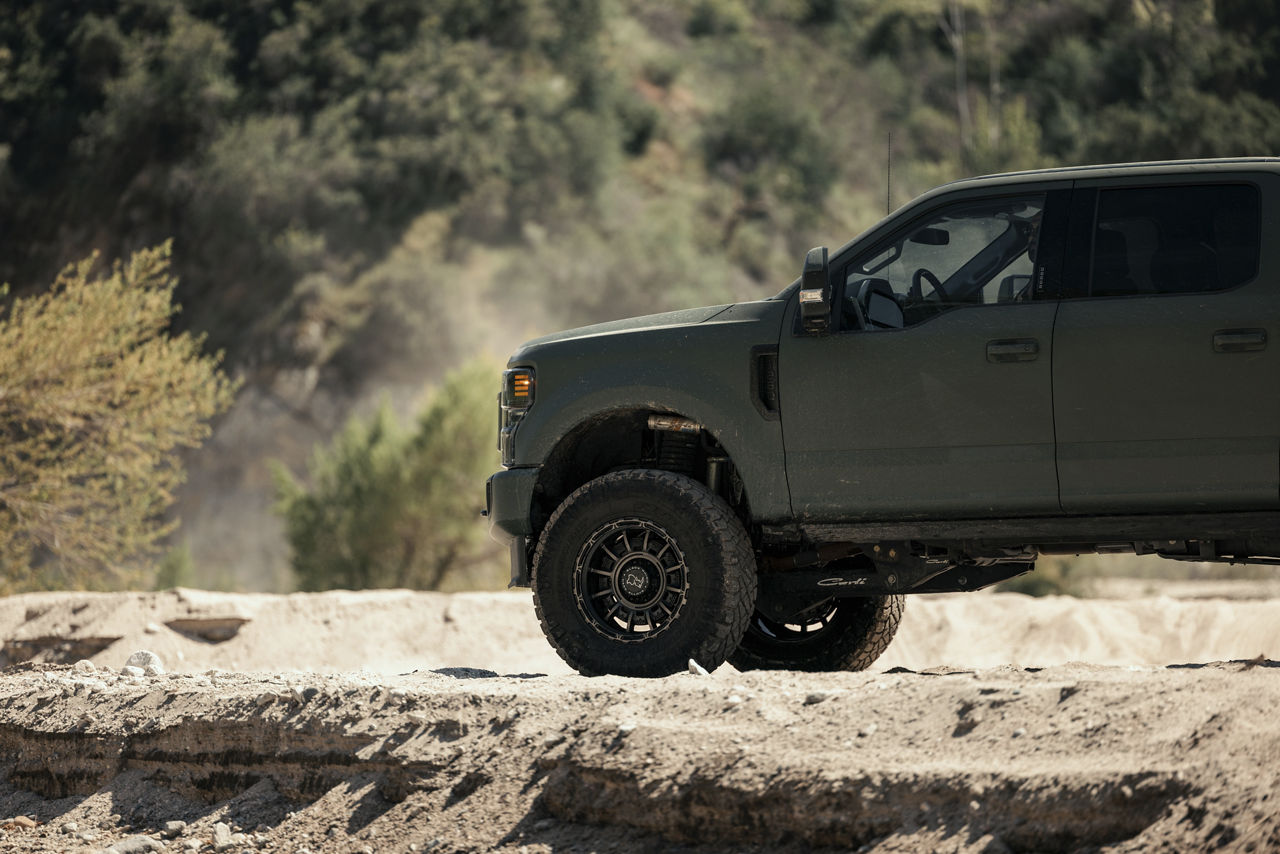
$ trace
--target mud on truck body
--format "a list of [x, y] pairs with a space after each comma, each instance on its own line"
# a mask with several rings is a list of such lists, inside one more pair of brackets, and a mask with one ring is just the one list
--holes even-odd
[[1280, 317], [1280, 159], [1260, 158], [1057, 169], [982, 177], [949, 184], [921, 196], [836, 251], [810, 250], [800, 278], [773, 298], [616, 321], [554, 334], [526, 343], [510, 357], [500, 396], [502, 469], [486, 485], [491, 535], [510, 546], [513, 586], [532, 586], [536, 611], [551, 644], [580, 673], [660, 676], [684, 669], [691, 658], [708, 668], [862, 669], [892, 641], [908, 593], [977, 590], [1034, 569], [1038, 555], [1125, 552], [1182, 560], [1276, 562], [1280, 554], [1280, 350], [1268, 340]]

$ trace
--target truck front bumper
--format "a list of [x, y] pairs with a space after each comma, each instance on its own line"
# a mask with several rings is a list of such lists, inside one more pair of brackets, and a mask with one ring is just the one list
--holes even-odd
[[533, 533], [530, 518], [532, 498], [539, 471], [537, 467], [508, 469], [491, 475], [486, 484], [486, 514], [489, 524], [489, 534], [496, 541], [509, 547], [511, 555], [511, 579], [509, 587], [528, 587], [530, 583], [528, 550], [529, 536]]

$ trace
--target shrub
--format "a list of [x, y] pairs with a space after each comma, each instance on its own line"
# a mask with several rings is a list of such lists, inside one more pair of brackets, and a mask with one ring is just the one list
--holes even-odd
[[1082, 592], [1079, 580], [1073, 577], [1071, 572], [1072, 564], [1066, 560], [1041, 557], [1037, 562], [1037, 568], [1031, 572], [999, 583], [994, 589], [998, 592], [1015, 592], [1037, 597], [1052, 595], [1065, 595], [1078, 596]]
[[693, 38], [734, 34], [749, 28], [752, 21], [751, 14], [736, 0], [701, 0], [693, 8], [686, 27], [686, 33]]
[[198, 446], [209, 434], [208, 420], [229, 405], [235, 386], [218, 368], [219, 357], [201, 353], [202, 339], [186, 334], [168, 335], [175, 281], [168, 273], [171, 247], [167, 244], [135, 253], [127, 263], [115, 262], [108, 273], [96, 272], [95, 257], [65, 268], [49, 291], [0, 306], [0, 569], [0, 591], [118, 586], [131, 580], [123, 567], [127, 560], [149, 553], [173, 525], [162, 518], [185, 474], [177, 450]]
[[485, 360], [476, 360], [448, 376], [410, 432], [399, 426], [386, 403], [369, 419], [353, 418], [328, 447], [318, 449], [308, 467], [311, 487], [303, 487], [280, 465], [276, 464], [277, 510], [283, 517], [299, 587], [304, 590], [404, 587], [420, 589], [438, 589], [447, 578], [468, 578], [492, 563], [497, 547], [488, 540], [479, 513], [483, 505], [483, 478], [497, 467], [494, 401], [498, 371]]
[[173, 547], [165, 553], [157, 565], [153, 585], [153, 590], [168, 590], [180, 587], [194, 587], [196, 574], [194, 562], [189, 546], [184, 543]]
[[643, 98], [639, 93], [633, 91], [618, 97], [617, 112], [621, 128], [623, 150], [629, 155], [640, 156], [644, 153], [659, 124], [660, 114], [656, 107]]
[[704, 154], [709, 169], [739, 175], [744, 186], [761, 195], [768, 194], [790, 202], [819, 207], [825, 197], [838, 164], [833, 148], [824, 135], [820, 118], [815, 109], [804, 102], [783, 78], [755, 80], [746, 84], [732, 97], [724, 111], [708, 118], [703, 142]]

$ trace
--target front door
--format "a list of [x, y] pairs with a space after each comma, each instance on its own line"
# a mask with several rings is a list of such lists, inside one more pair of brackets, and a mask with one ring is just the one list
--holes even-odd
[[814, 338], [788, 328], [780, 345], [780, 396], [788, 478], [794, 512], [804, 521], [917, 517], [975, 517], [1056, 512], [1058, 506], [1051, 392], [1056, 288], [1068, 191], [1031, 188], [1016, 195], [938, 203], [894, 232], [836, 257], [831, 265], [839, 315], [835, 333]]

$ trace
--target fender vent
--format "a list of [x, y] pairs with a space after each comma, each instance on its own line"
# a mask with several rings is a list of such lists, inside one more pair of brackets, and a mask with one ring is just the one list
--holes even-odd
[[750, 379], [753, 403], [765, 418], [774, 419], [778, 417], [779, 405], [778, 351], [776, 346], [766, 345], [752, 348], [750, 368]]

